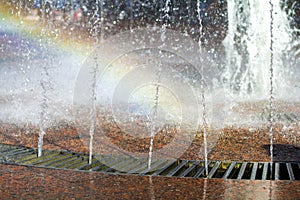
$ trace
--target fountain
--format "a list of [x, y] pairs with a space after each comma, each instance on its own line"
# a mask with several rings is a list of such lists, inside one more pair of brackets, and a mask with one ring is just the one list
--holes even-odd
[[[0, 3], [0, 82], [3, 86], [0, 91], [0, 161], [10, 174], [9, 167], [24, 170], [23, 166], [31, 166], [30, 176], [24, 175], [30, 180], [50, 178], [56, 188], [58, 180], [68, 183], [68, 177], [79, 177], [68, 184], [77, 189], [76, 181], [89, 186], [91, 196], [106, 198], [114, 194], [113, 190], [124, 192], [124, 196], [115, 198], [133, 198], [144, 195], [151, 199], [161, 197], [170, 198], [167, 191], [172, 191], [182, 197], [195, 196], [209, 199], [221, 194], [228, 198], [252, 197], [250, 192], [240, 192], [237, 188], [243, 188], [262, 198], [276, 199], [286, 189], [285, 185], [300, 187], [296, 180], [300, 180], [299, 141], [300, 101], [299, 69], [299, 4], [290, 0], [248, 1], [235, 0], [159, 1], [150, 0], [86, 1], [39, 1], [9, 0]], [[101, 184], [103, 194], [92, 188]], [[131, 185], [140, 181], [142, 186]], [[183, 177], [192, 177], [195, 179], [180, 179]], [[89, 192], [80, 192], [81, 197]], [[38, 173], [46, 175], [38, 178]], [[51, 174], [49, 168], [55, 168]], [[300, 196], [296, 191], [295, 198]], [[264, 192], [260, 193], [260, 185]], [[194, 194], [190, 191], [200, 191]]]
[[[255, 1], [248, 1], [244, 2], [228, 1], [228, 16], [229, 20], [228, 29], [228, 34], [224, 42], [225, 48], [226, 46], [227, 66], [224, 75], [225, 82], [229, 82], [227, 88], [233, 91], [236, 91], [243, 95], [251, 93], [261, 96], [265, 96], [268, 94], [269, 80], [265, 78], [270, 76], [269, 69], [265, 66], [269, 66], [270, 59], [270, 55], [265, 52], [269, 52], [271, 36], [273, 40], [273, 51], [275, 59], [274, 60], [274, 74], [276, 74], [276, 85], [279, 94], [285, 89], [283, 64], [285, 54], [283, 53], [289, 51], [291, 39], [286, 13], [281, 11], [281, 1], [274, 1], [274, 4], [272, 8], [272, 13], [265, 14], [265, 10], [269, 10], [270, 6], [268, 2], [258, 3]], [[270, 31], [270, 26], [271, 22], [274, 28], [272, 34]], [[258, 13], [264, 13], [259, 16]], [[292, 66], [285, 66], [288, 68]]]

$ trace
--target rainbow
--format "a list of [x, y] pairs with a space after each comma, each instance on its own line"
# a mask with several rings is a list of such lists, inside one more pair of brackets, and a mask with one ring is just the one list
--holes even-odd
[[[16, 9], [12, 8], [5, 3], [0, 2], [0, 42], [4, 35], [10, 35], [9, 39], [12, 40], [12, 46], [18, 45], [17, 40], [21, 39], [29, 42], [31, 46], [42, 46], [47, 45], [47, 51], [54, 52], [66, 52], [69, 57], [79, 60], [84, 61], [84, 66], [89, 66], [88, 64], [94, 62], [94, 57], [89, 56], [93, 51], [93, 44], [92, 40], [82, 33], [75, 30], [69, 34], [62, 30], [62, 27], [53, 23], [46, 24], [36, 20], [29, 20], [25, 17], [18, 14]], [[148, 65], [142, 57], [134, 54], [130, 56], [119, 57], [114, 61], [112, 61], [106, 71], [103, 72], [102, 76], [98, 81], [98, 85], [102, 99], [104, 102], [106, 97], [112, 99], [114, 95], [120, 96], [120, 99], [117, 98], [116, 103], [125, 98], [127, 104], [133, 103], [132, 109], [133, 114], [150, 114], [153, 110], [155, 103], [154, 99], [157, 89], [155, 85], [156, 81], [154, 66]], [[161, 119], [162, 121], [167, 120], [181, 121], [182, 111], [182, 100], [187, 100], [187, 98], [177, 98], [176, 91], [185, 92], [189, 90], [177, 83], [169, 75], [167, 78], [172, 79], [174, 84], [166, 79], [163, 83], [167, 85], [166, 87], [160, 87], [159, 94], [159, 103], [158, 110], [165, 119]], [[112, 57], [108, 55], [114, 52], [115, 45], [101, 46], [113, 49], [106, 49], [107, 50], [103, 56]], [[190, 107], [186, 106], [186, 110], [190, 111]], [[129, 95], [127, 99], [123, 96]], [[65, 98], [64, 93], [61, 98]], [[145, 69], [140, 66], [146, 66]], [[15, 54], [12, 56], [20, 56]], [[75, 74], [76, 69], [73, 70]], [[63, 82], [66, 80], [59, 80]], [[130, 88], [131, 85], [135, 87]]]
[[25, 39], [32, 42], [36, 42], [39, 44], [43, 43], [49, 45], [50, 48], [54, 50], [58, 49], [76, 54], [87, 55], [92, 51], [92, 44], [88, 37], [82, 33], [79, 33], [74, 30], [69, 29], [68, 31], [62, 29], [60, 25], [54, 23], [49, 25], [50, 24], [43, 24], [38, 20], [30, 20], [23, 16], [19, 15], [16, 9], [6, 3], [1, 1], [0, 4], [0, 39], [4, 35], [16, 35], [20, 36]]

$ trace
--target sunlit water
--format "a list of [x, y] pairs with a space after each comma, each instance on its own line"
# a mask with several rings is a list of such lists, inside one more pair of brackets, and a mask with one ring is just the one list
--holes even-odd
[[[185, 66], [187, 60], [181, 60], [177, 56], [163, 60], [163, 64], [169, 68], [163, 72], [165, 77], [165, 83], [173, 84], [172, 90], [179, 93], [187, 94], [183, 102], [178, 102], [177, 96], [166, 88], [159, 88], [159, 100], [157, 120], [160, 126], [166, 123], [182, 123], [182, 108], [180, 104], [185, 104], [185, 112], [189, 113], [184, 122], [190, 125], [200, 110], [194, 108], [196, 98], [199, 107], [202, 103], [207, 113], [204, 119], [209, 126], [216, 126], [220, 128], [230, 125], [238, 127], [245, 124], [255, 127], [262, 124], [264, 126], [268, 125], [269, 115], [268, 104], [270, 85], [270, 20], [269, 3], [260, 1], [249, 1], [249, 3], [233, 1], [228, 1], [228, 34], [223, 43], [226, 50], [226, 64], [222, 69], [222, 77], [217, 77], [213, 72], [207, 75], [209, 89], [205, 90], [205, 101], [201, 102], [201, 94], [194, 95], [183, 85], [190, 82], [182, 71], [166, 75], [168, 70], [178, 63]], [[46, 46], [48, 34], [42, 35], [40, 30], [27, 33], [23, 32], [26, 28], [20, 24], [28, 22], [21, 20], [10, 24], [11, 16], [4, 16], [0, 22], [1, 32], [1, 54], [1, 85], [0, 92], [1, 110], [0, 117], [3, 122], [14, 123], [31, 123], [38, 124], [41, 117], [41, 101], [47, 99], [47, 123], [44, 127], [62, 120], [74, 121], [74, 117], [71, 112], [74, 94], [74, 88], [78, 73], [88, 57], [93, 51], [88, 52], [84, 46], [94, 44], [83, 41], [80, 48], [72, 48], [72, 42], [61, 45], [55, 38], [52, 45]], [[278, 115], [282, 113], [299, 115], [298, 110], [291, 111], [293, 107], [298, 107], [300, 90], [299, 79], [299, 62], [293, 57], [292, 49], [298, 44], [293, 37], [286, 14], [280, 7], [279, 1], [274, 1], [274, 75], [275, 121], [279, 119]], [[144, 61], [145, 55], [132, 53], [112, 62], [112, 66], [97, 85], [97, 103], [104, 107], [109, 107], [112, 94], [116, 86], [128, 76], [131, 67]], [[118, 99], [114, 103], [127, 106], [126, 117], [115, 111], [115, 119], [124, 130], [126, 130], [126, 120], [138, 115], [145, 119], [147, 126], [146, 133], [151, 125], [151, 116], [153, 112], [153, 99], [156, 95], [157, 88], [143, 85], [132, 92], [130, 97], [124, 101]], [[148, 55], [149, 60], [144, 64], [151, 67], [138, 71], [132, 76], [152, 79], [154, 82], [156, 73], [152, 69], [156, 63], [150, 63], [152, 58]], [[46, 99], [41, 84], [45, 66], [47, 65], [52, 86], [48, 89]], [[90, 120], [96, 113], [92, 113], [89, 118], [91, 135], [92, 136], [94, 120]], [[83, 39], [76, 36], [76, 33], [70, 32], [69, 36], [77, 42]], [[63, 38], [67, 37], [56, 30], [51, 34]], [[138, 78], [127, 82], [129, 88], [132, 81], [138, 82]], [[114, 51], [114, 44], [107, 51]], [[210, 65], [203, 69], [206, 73]], [[210, 58], [212, 63], [218, 61]], [[195, 85], [201, 82], [197, 79]], [[156, 53], [150, 52], [155, 57]], [[288, 106], [292, 107], [287, 111]], [[123, 89], [127, 87], [123, 85]]]
[[[31, 123], [35, 124], [39, 123], [40, 115], [40, 104], [43, 100], [44, 92], [41, 83], [43, 83], [47, 93], [47, 99], [44, 99], [48, 104], [46, 112], [49, 119], [46, 123], [50, 123], [57, 120], [70, 119], [68, 115], [72, 102], [73, 86], [79, 69], [85, 55], [74, 52], [64, 51], [59, 47], [51, 46], [47, 47], [47, 51], [41, 48], [39, 41], [35, 38], [30, 38], [14, 29], [10, 31], [10, 27], [5, 23], [0, 22], [0, 26], [3, 31], [1, 35], [4, 46], [2, 50], [0, 79], [2, 87], [0, 88], [1, 100], [1, 110], [0, 117], [3, 122]], [[45, 67], [47, 67], [48, 75], [51, 79], [45, 76]]]
[[[249, 1], [249, 4], [244, 2], [228, 1], [228, 33], [224, 43], [226, 50], [226, 54], [227, 64], [224, 68], [223, 78], [224, 84], [224, 92], [220, 90], [209, 91], [213, 94], [207, 94], [208, 102], [213, 101], [217, 104], [225, 104], [221, 111], [217, 111], [211, 119], [207, 118], [209, 122], [222, 120], [226, 123], [234, 122], [240, 118], [239, 113], [233, 112], [233, 107], [237, 106], [236, 101], [254, 101], [268, 98], [269, 84], [269, 47], [270, 35], [269, 31], [270, 17], [268, 2], [263, 2]], [[79, 54], [72, 54], [67, 51], [63, 51], [58, 48], [54, 48], [50, 50], [52, 55], [42, 55], [47, 53], [40, 49], [40, 42], [21, 34], [23, 27], [13, 23], [9, 26], [7, 24], [10, 18], [5, 16], [2, 20], [1, 26], [3, 39], [2, 50], [7, 56], [12, 52], [13, 62], [5, 58], [1, 64], [1, 80], [7, 87], [1, 88], [3, 101], [11, 103], [4, 105], [1, 113], [3, 120], [7, 121], [18, 120], [33, 121], [37, 119], [36, 115], [39, 111], [33, 99], [40, 103], [39, 95], [40, 91], [35, 84], [39, 83], [42, 65], [39, 58], [44, 57], [51, 56], [53, 67], [50, 67], [50, 73], [53, 80], [54, 89], [49, 96], [49, 104], [52, 104], [49, 109], [53, 109], [62, 102], [66, 102], [72, 98], [72, 82], [74, 83], [78, 71], [84, 61], [87, 52], [82, 52], [78, 49]], [[286, 13], [281, 10], [279, 1], [274, 1], [274, 88], [275, 98], [291, 101], [299, 101], [299, 69], [299, 62], [295, 61], [289, 62], [290, 51], [297, 43], [292, 38], [291, 30], [288, 23]], [[56, 109], [56, 112], [48, 112], [52, 115], [62, 115], [61, 109]], [[224, 112], [231, 120], [221, 119]], [[56, 103], [51, 103], [51, 96], [60, 98], [55, 98]], [[27, 102], [32, 100], [32, 106]], [[226, 96], [225, 100], [219, 96]], [[55, 96], [55, 93], [59, 93], [60, 96]], [[12, 112], [12, 110], [18, 110], [18, 112]], [[214, 96], [213, 93], [220, 93]], [[211, 95], [213, 99], [209, 100]], [[25, 56], [17, 56], [21, 54]], [[11, 76], [15, 77], [13, 80]]]
[[[247, 95], [253, 98], [264, 98], [268, 97], [270, 86], [269, 81], [270, 73], [269, 69], [270, 63], [270, 44], [271, 38], [270, 25], [271, 21], [270, 6], [268, 1], [257, 1], [253, 0], [247, 1], [240, 1], [230, 0], [228, 3], [228, 33], [226, 38], [223, 43], [226, 49], [226, 61], [227, 59], [226, 69], [223, 75], [227, 90], [234, 94], [238, 94], [243, 98], [247, 98]], [[292, 31], [289, 25], [287, 14], [281, 7], [284, 7], [280, 0], [275, 0], [273, 3], [273, 31], [274, 75], [274, 84], [276, 97], [281, 98], [292, 97], [291, 91], [295, 100], [299, 99], [297, 92], [300, 89], [294, 88], [296, 83], [289, 82], [289, 77], [287, 72], [293, 71], [294, 73], [298, 73], [295, 69], [297, 63], [293, 62], [286, 63], [286, 60], [292, 60], [294, 56], [290, 51], [293, 46], [292, 42], [293, 40]]]

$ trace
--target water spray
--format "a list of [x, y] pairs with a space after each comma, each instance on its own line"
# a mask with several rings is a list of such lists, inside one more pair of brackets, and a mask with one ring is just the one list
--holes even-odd
[[207, 177], [208, 173], [208, 162], [207, 143], [207, 130], [206, 113], [206, 109], [205, 90], [204, 69], [204, 68], [202, 56], [202, 44], [203, 28], [202, 20], [201, 15], [201, 10], [200, 5], [201, 7], [200, 0], [197, 0], [197, 12], [199, 24], [199, 32], [198, 47], [200, 59], [201, 71], [201, 88], [202, 106], [202, 111], [203, 109], [202, 116], [202, 126], [204, 139], [203, 143], [204, 147], [205, 167], [205, 174]]
[[270, 7], [270, 67], [269, 65], [270, 73], [270, 91], [269, 96], [270, 94], [269, 101], [269, 106], [270, 118], [269, 116], [270, 123], [270, 127], [269, 131], [270, 135], [270, 169], [271, 179], [272, 181], [273, 165], [273, 120], [274, 122], [273, 115], [273, 106], [274, 96], [273, 92], [274, 88], [273, 84], [274, 80], [274, 74], [273, 63], [274, 59], [273, 44], [273, 25], [274, 21], [273, 16], [273, 5], [272, 0], [269, 1]]
[[[157, 119], [158, 110], [159, 100], [159, 94], [160, 86], [161, 72], [162, 62], [160, 57], [159, 60], [157, 73], [156, 88], [154, 102], [154, 108], [151, 123], [150, 145], [149, 148], [148, 166], [148, 170], [152, 169], [151, 168], [151, 166], [153, 150], [154, 137], [156, 133], [156, 130], [155, 123]], [[164, 10], [164, 14], [162, 17], [162, 19], [168, 19], [170, 18], [169, 14], [170, 8], [169, 6], [170, 0], [167, 0], [165, 3]], [[164, 22], [163, 23], [161, 30], [161, 39], [163, 43], [162, 43], [164, 46], [166, 30], [168, 25], [168, 24]], [[161, 55], [161, 50], [160, 53]]]

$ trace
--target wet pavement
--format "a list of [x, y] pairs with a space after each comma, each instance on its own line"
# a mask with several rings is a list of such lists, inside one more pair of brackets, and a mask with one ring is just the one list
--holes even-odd
[[113, 175], [94, 172], [81, 172], [66, 170], [60, 170], [37, 168], [2, 164], [0, 167], [0, 183], [1, 187], [0, 192], [1, 199], [257, 199], [299, 199], [300, 195], [300, 182], [296, 181], [259, 181], [239, 180], [205, 179], [162, 177], [158, 177], [127, 175]]
[[[268, 128], [264, 128], [252, 130], [245, 128], [228, 127], [220, 130], [209, 131], [208, 140], [208, 160], [235, 161], [260, 162], [270, 162], [270, 146]], [[104, 126], [96, 125], [97, 129], [110, 130], [101, 135], [98, 131], [94, 132], [98, 134], [94, 141], [94, 152], [101, 154], [114, 154], [118, 155], [122, 151], [129, 153], [144, 152], [145, 155], [149, 148], [149, 139], [141, 138], [134, 138], [133, 136], [124, 134], [111, 126], [104, 125]], [[84, 129], [72, 124], [62, 122], [50, 127], [46, 130], [46, 134], [44, 138], [44, 148], [51, 150], [63, 150], [89, 154], [88, 145], [89, 135], [80, 135], [85, 129], [88, 134], [88, 128]], [[299, 127], [297, 126], [293, 127], [289, 130], [284, 130], [284, 127], [278, 125], [274, 129], [274, 161], [281, 162], [299, 162]], [[37, 148], [37, 144], [39, 131], [38, 127], [33, 125], [20, 125], [4, 123], [0, 123], [0, 142], [5, 144], [18, 145], [33, 148]], [[181, 159], [195, 160], [204, 159], [203, 155], [203, 134], [198, 132], [191, 144], [182, 154]], [[170, 142], [169, 139], [171, 136], [166, 133], [162, 133], [155, 136], [154, 149], [160, 149], [165, 147]], [[180, 149], [178, 142], [178, 148], [173, 151]], [[168, 155], [159, 155], [163, 157]], [[130, 129], [129, 125], [127, 128]]]

